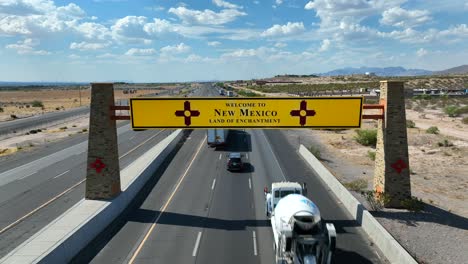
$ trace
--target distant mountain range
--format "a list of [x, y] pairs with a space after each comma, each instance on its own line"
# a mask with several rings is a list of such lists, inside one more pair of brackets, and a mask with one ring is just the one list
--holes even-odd
[[328, 76], [347, 75], [360, 74], [373, 73], [378, 76], [419, 76], [423, 75], [444, 74], [461, 74], [468, 73], [468, 64], [460, 66], [441, 71], [432, 71], [421, 69], [407, 69], [403, 67], [388, 67], [382, 68], [374, 67], [346, 68], [338, 69], [324, 73], [317, 74], [323, 76]]
[[468, 65], [460, 65], [462, 66], [455, 67], [448, 69], [442, 71], [434, 72], [434, 74], [441, 74], [439, 75], [448, 74], [464, 74], [468, 73]]

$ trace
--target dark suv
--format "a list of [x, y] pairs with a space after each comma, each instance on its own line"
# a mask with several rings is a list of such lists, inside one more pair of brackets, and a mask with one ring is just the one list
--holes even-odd
[[228, 156], [227, 166], [227, 170], [232, 171], [240, 171], [243, 169], [244, 165], [242, 159], [242, 155], [239, 153], [230, 153]]

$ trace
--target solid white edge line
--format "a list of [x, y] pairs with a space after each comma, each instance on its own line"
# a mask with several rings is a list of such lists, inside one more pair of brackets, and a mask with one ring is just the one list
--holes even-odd
[[174, 188], [171, 194], [164, 205], [160, 208], [160, 213], [156, 219], [154, 219], [154, 220], [142, 241], [140, 243], [136, 250], [133, 252], [132, 256], [128, 262], [128, 264], [133, 264], [136, 258], [139, 254], [142, 248], [146, 242], [148, 238], [152, 233], [161, 216], [162, 216], [170, 202], [171, 202], [173, 197], [178, 190], [182, 182], [188, 173], [193, 163], [197, 157], [202, 148], [203, 144], [206, 140], [206, 135], [205, 137], [201, 142], [197, 150], [188, 166]]
[[222, 156], [222, 154], [219, 155], [219, 160], [221, 160]]
[[37, 171], [34, 172], [27, 175], [17, 179], [17, 180], [21, 180], [26, 178], [32, 175], [37, 173]]
[[211, 189], [213, 190], [215, 186], [216, 180], [217, 179], [214, 179], [212, 185]]
[[60, 174], [59, 174], [53, 178], [55, 179], [69, 172], [71, 170], [68, 170], [64, 172]]
[[270, 143], [263, 131], [261, 131], [262, 134], [264, 138], [267, 143], [268, 147], [274, 158], [278, 166], [279, 167], [284, 180], [286, 180], [286, 179], [283, 169], [282, 169], [280, 164], [276, 156], [273, 151]]
[[201, 231], [199, 232], [198, 233], [198, 234], [194, 248], [192, 254], [193, 257], [195, 257], [197, 253], [201, 237], [202, 233]]
[[256, 237], [256, 233], [257, 232], [253, 231], [253, 243], [254, 251], [254, 255], [257, 256], [257, 250]]
[[249, 177], [248, 181], [249, 179], [249, 189], [253, 189], [251, 187], [251, 179]]

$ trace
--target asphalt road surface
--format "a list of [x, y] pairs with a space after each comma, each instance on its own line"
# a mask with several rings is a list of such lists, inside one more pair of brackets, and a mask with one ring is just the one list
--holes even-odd
[[[50, 144], [30, 152], [20, 152], [12, 156], [0, 158], [0, 258], [19, 245], [79, 201], [84, 198], [87, 151], [87, 135], [77, 135], [65, 140]], [[122, 169], [170, 134], [173, 130], [160, 130], [132, 131], [129, 122], [123, 122], [118, 125], [118, 143], [120, 162], [120, 168]], [[210, 94], [210, 89], [196, 89], [192, 96], [202, 96]]]
[[38, 115], [21, 119], [13, 120], [4, 122], [0, 122], [0, 135], [9, 133], [13, 133], [13, 131], [20, 131], [28, 129], [39, 128], [38, 126], [41, 126], [45, 124], [54, 122], [62, 120], [70, 117], [82, 115], [89, 114], [89, 106], [81, 107], [65, 111], [57, 112], [46, 113], [42, 115]]
[[[74, 259], [73, 263], [264, 263], [274, 263], [273, 237], [269, 221], [265, 218], [263, 188], [274, 182], [283, 180], [306, 182], [308, 187], [308, 197], [318, 205], [325, 220], [333, 222], [337, 230], [337, 247], [334, 263], [386, 263], [367, 237], [340, 205], [287, 141], [280, 130], [239, 130], [231, 131], [226, 150], [217, 150], [207, 147], [204, 130], [195, 130], [171, 161], [144, 190], [132, 206]], [[226, 170], [226, 157], [229, 152], [243, 152], [245, 162], [249, 164], [243, 172], [230, 172]]]
[[[40, 115], [37, 115], [25, 118], [2, 122], [0, 122], [0, 135], [10, 134], [16, 131], [18, 132], [30, 129], [35, 129], [40, 128], [46, 124], [52, 123], [76, 116], [80, 116], [89, 114], [89, 106], [84, 106], [82, 107], [74, 108], [69, 110], [56, 112], [51, 112]], [[119, 100], [116, 100], [116, 105], [126, 105], [128, 101], [127, 99], [123, 99]], [[169, 92], [163, 91], [157, 94], [149, 94], [145, 96], [165, 95]]]

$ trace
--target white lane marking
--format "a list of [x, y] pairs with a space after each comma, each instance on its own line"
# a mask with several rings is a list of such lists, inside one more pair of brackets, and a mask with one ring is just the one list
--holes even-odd
[[23, 216], [7, 226], [0, 230], [0, 235], [23, 220], [33, 214], [46, 206], [60, 197], [65, 194], [69, 192], [76, 187], [85, 181], [87, 179], [83, 179], [72, 186], [58, 195], [48, 201], [35, 209], [27, 214]]
[[246, 159], [248, 159], [248, 153], [246, 153]]
[[285, 181], [286, 179], [284, 172], [281, 167], [279, 162], [271, 147], [270, 143], [267, 138], [263, 131], [261, 131], [261, 132], [267, 143], [268, 147], [274, 158], [276, 162], [276, 163], [280, 169], [282, 175], [284, 179]]
[[128, 139], [131, 140], [137, 135], [135, 135], [131, 137]]
[[205, 137], [201, 142], [197, 150], [188, 166], [176, 185], [168, 199], [164, 205], [160, 209], [160, 213], [156, 219], [154, 219], [154, 220], [142, 241], [141, 241], [139, 245], [133, 254], [133, 255], [129, 261], [128, 264], [133, 264], [136, 258], [140, 252], [142, 248], [146, 242], [156, 226], [156, 225], [160, 218], [163, 214], [171, 201], [172, 201], [173, 197], [178, 190], [182, 182], [185, 178], [189, 171], [191, 167], [201, 150], [203, 145], [207, 138]]
[[254, 255], [257, 256], [257, 250], [256, 237], [256, 233], [257, 232], [253, 231], [253, 243], [254, 251]]
[[124, 157], [138, 148], [146, 143], [150, 140], [157, 136], [158, 135], [165, 130], [160, 130], [162, 131], [158, 131], [158, 133], [157, 133], [141, 143], [135, 147], [128, 151], [126, 153], [119, 157], [119, 159], [123, 158]]
[[214, 181], [213, 181], [211, 189], [213, 190], [215, 186], [216, 180], [215, 178]]
[[199, 232], [197, 237], [196, 241], [192, 254], [193, 257], [195, 257], [198, 249], [202, 233], [203, 232]]
[[251, 189], [251, 179], [249, 177], [248, 181], [249, 179], [249, 189]]
[[71, 170], [68, 170], [54, 177], [54, 179], [55, 179], [69, 172]]
[[34, 172], [33, 172], [25, 176], [19, 178], [16, 180], [21, 180], [30, 176], [38, 172], [36, 171]]
[[221, 160], [222, 156], [222, 154], [219, 155], [219, 160]]
[[[72, 156], [80, 154], [86, 151], [86, 147], [88, 143], [88, 140], [85, 141], [61, 150], [44, 157], [35, 160], [4, 172], [0, 173], [0, 179], [5, 179], [12, 175], [17, 175], [20, 171], [18, 170], [26, 170], [29, 168], [36, 168], [40, 167], [43, 168]], [[119, 135], [126, 132], [130, 126], [130, 125], [125, 125], [121, 127], [117, 128], [117, 134]], [[40, 164], [44, 160], [54, 161], [49, 163], [45, 166], [40, 166]], [[7, 180], [2, 183], [2, 186], [12, 181]]]

